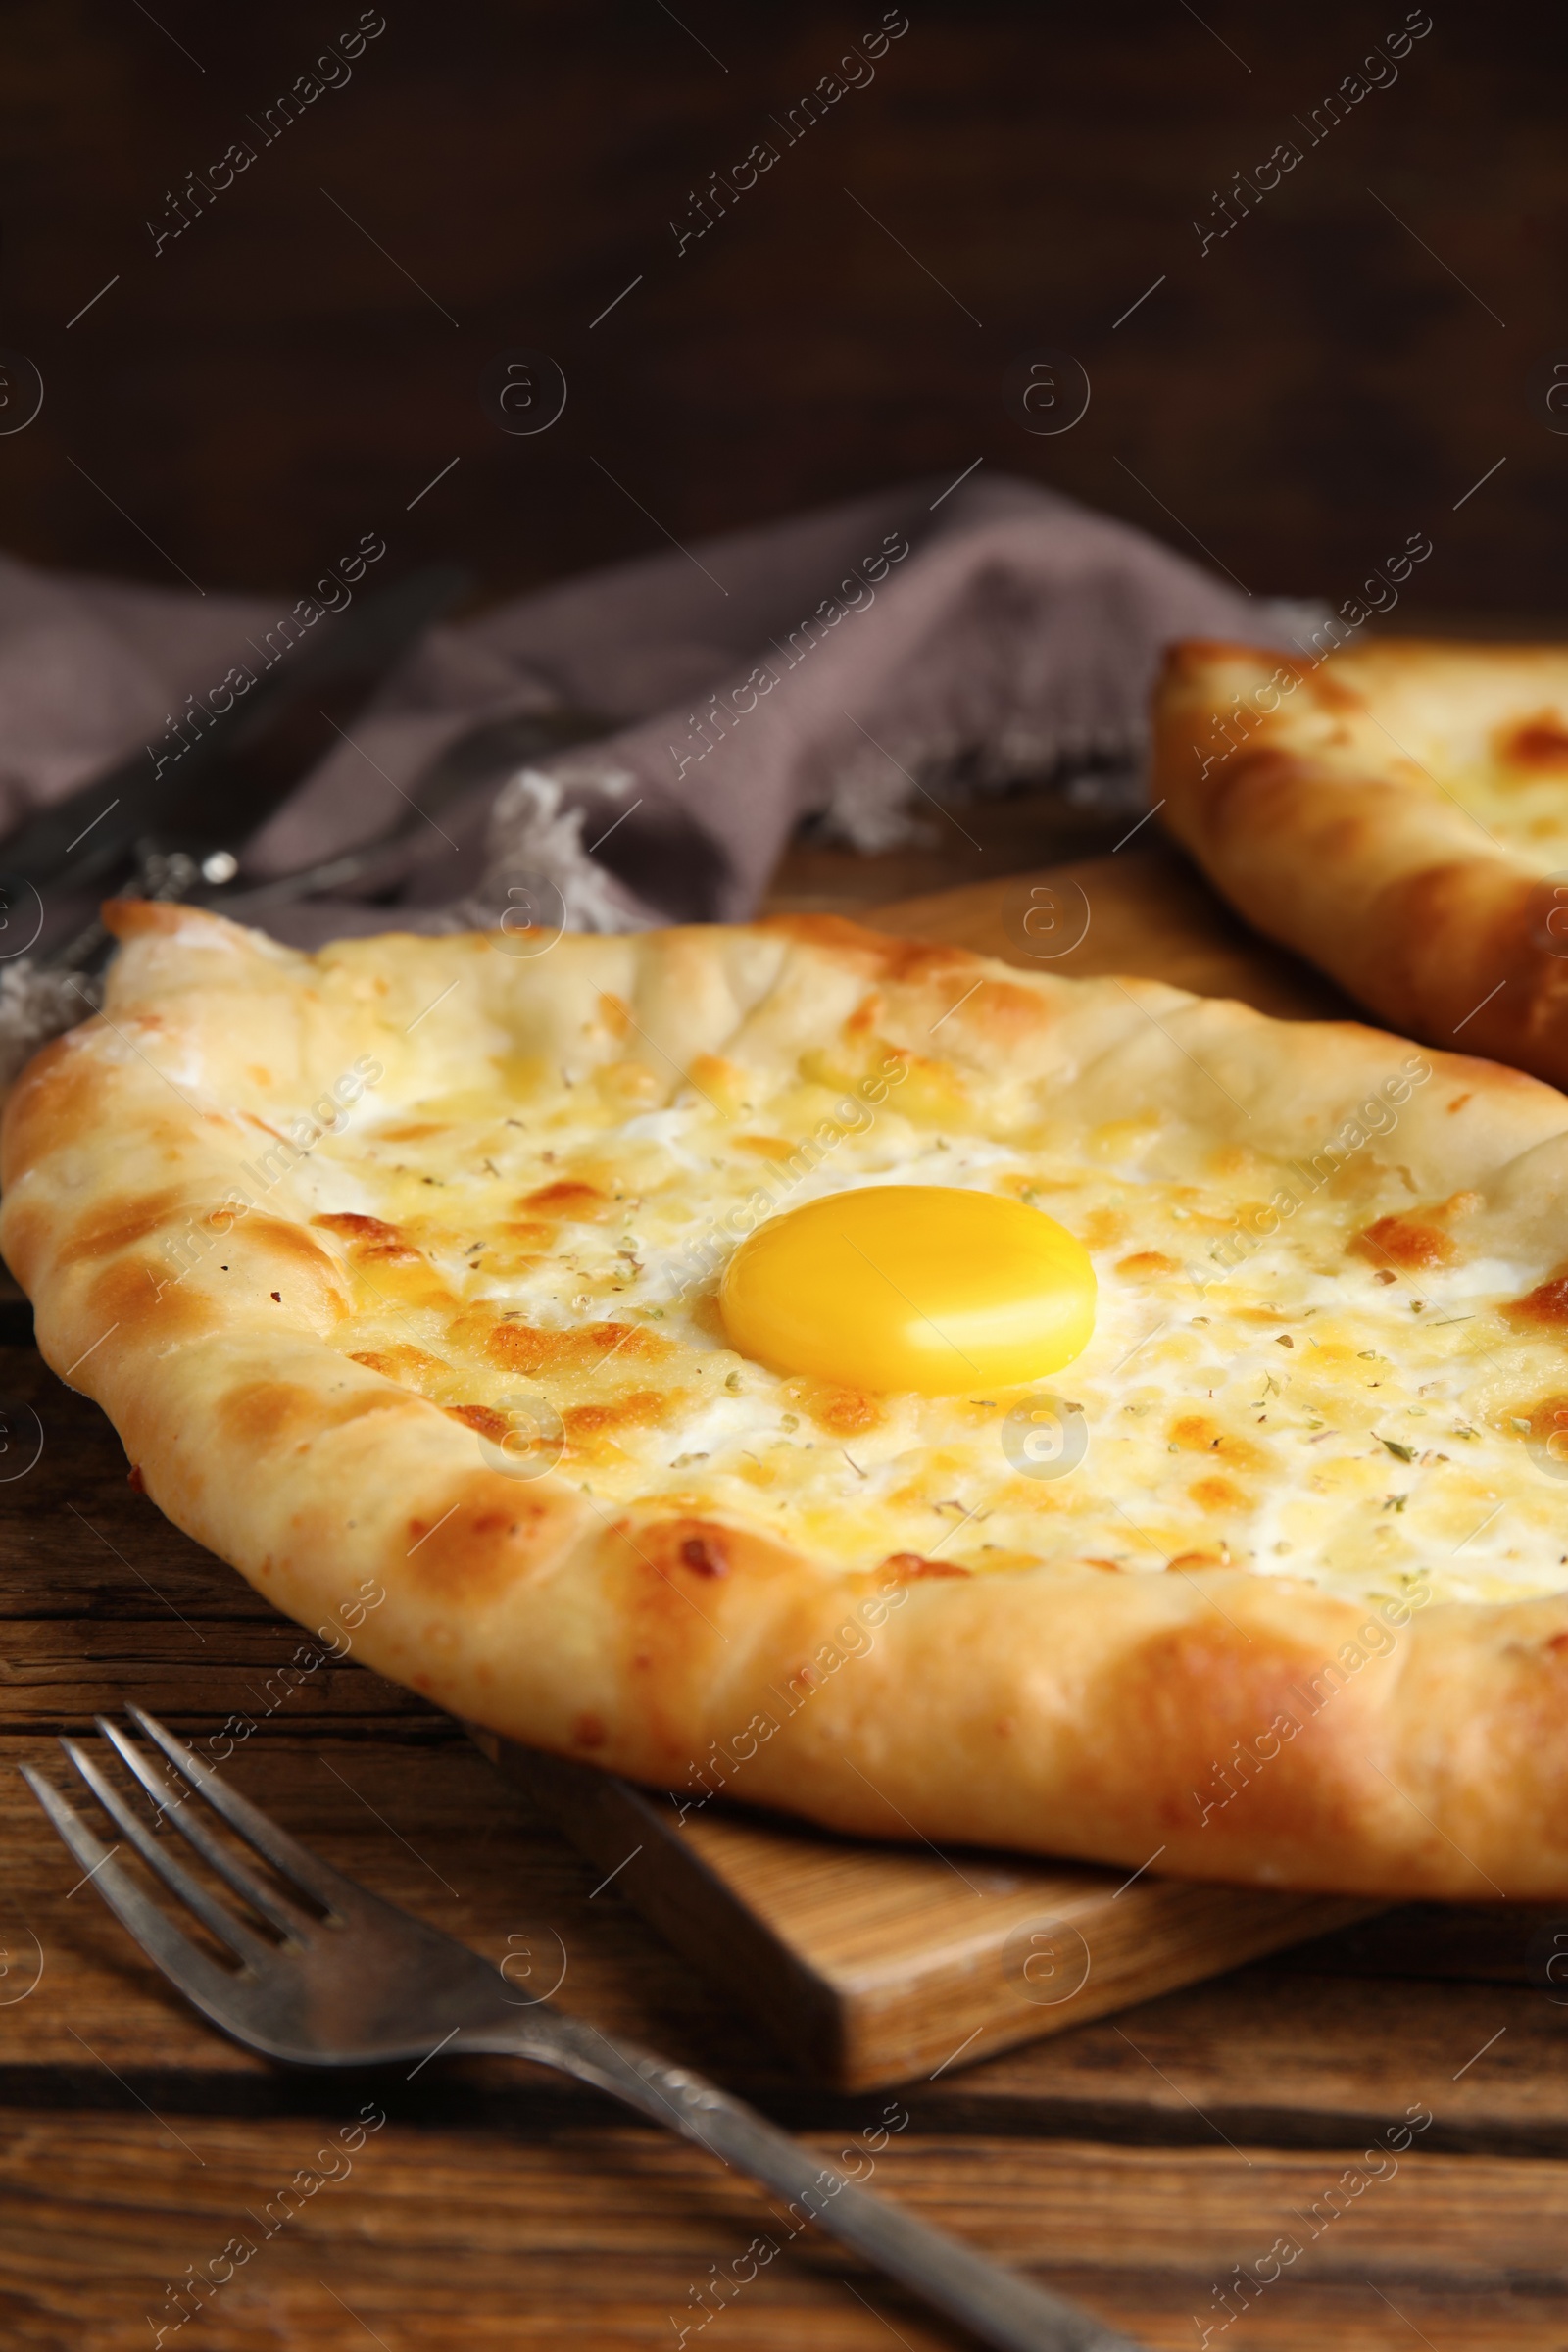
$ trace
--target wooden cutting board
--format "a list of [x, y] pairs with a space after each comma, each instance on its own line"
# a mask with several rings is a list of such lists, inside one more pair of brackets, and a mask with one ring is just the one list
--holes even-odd
[[[605, 1874], [599, 1894], [626, 1899], [730, 2000], [746, 2008], [805, 2074], [849, 2091], [943, 2074], [1000, 2049], [1078, 2024], [1367, 1916], [1382, 1906], [1367, 1901], [1242, 1890], [1160, 1878], [1157, 1852], [1134, 1874], [1018, 1856], [870, 1844], [718, 1804], [681, 1816], [675, 1803], [599, 1772], [475, 1734], [485, 1751]], [[900, 935], [949, 940], [1031, 968], [1083, 975], [1115, 971], [1164, 978], [1200, 994], [1236, 996], [1277, 1016], [1354, 1017], [1354, 1007], [1309, 968], [1248, 932], [1177, 852], [1157, 841], [1102, 857], [873, 908], [862, 919]], [[541, 1952], [539, 1992], [551, 1991]]]
[[[1152, 1865], [1133, 1873], [1008, 1854], [876, 1844], [720, 1805], [681, 1818], [676, 1803], [598, 1771], [474, 1734], [485, 1753], [604, 1874], [590, 1900], [614, 1892], [632, 1904], [731, 2003], [747, 2010], [802, 2074], [847, 2091], [938, 2077], [1004, 2048], [1076, 2025], [1366, 1917], [1383, 1906], [1363, 1900], [1243, 1890], [1161, 1879]], [[524, 1952], [509, 1973], [548, 1997], [559, 1954]]]
[[1249, 930], [1179, 850], [1146, 828], [1125, 849], [1109, 855], [1038, 869], [867, 909], [859, 920], [901, 936], [942, 939], [1036, 970], [1081, 977], [1117, 972], [1158, 978], [1201, 995], [1234, 997], [1279, 1018], [1368, 1018], [1335, 985], [1299, 958]]

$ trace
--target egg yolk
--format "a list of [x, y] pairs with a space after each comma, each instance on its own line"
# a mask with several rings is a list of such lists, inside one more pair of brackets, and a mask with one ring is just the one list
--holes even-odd
[[1098, 1286], [1083, 1244], [1057, 1222], [1018, 1201], [980, 1192], [939, 1187], [872, 1186], [822, 1199], [767, 1219], [736, 1250], [722, 1281], [719, 1301], [727, 1336], [735, 1349], [781, 1372], [808, 1374], [864, 1389], [943, 1395], [1023, 1384], [1060, 1369], [1080, 1353], [1093, 1332]]

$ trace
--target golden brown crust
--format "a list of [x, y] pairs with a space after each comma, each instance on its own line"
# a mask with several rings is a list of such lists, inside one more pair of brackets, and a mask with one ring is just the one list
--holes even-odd
[[1568, 755], [1558, 710], [1568, 710], [1568, 651], [1550, 646], [1472, 645], [1386, 637], [1338, 654], [1320, 665], [1221, 642], [1192, 641], [1171, 648], [1155, 697], [1153, 787], [1166, 822], [1223, 893], [1260, 929], [1311, 958], [1385, 1019], [1435, 1044], [1487, 1053], [1560, 1085], [1568, 1084], [1568, 941], [1561, 912], [1568, 896], [1547, 878], [1568, 865], [1568, 826], [1560, 855], [1535, 855], [1524, 837], [1487, 825], [1452, 788], [1460, 773], [1483, 768], [1519, 783], [1560, 779], [1568, 807]]
[[[911, 1546], [865, 1572], [839, 1574], [754, 1523], [652, 1501], [608, 1511], [566, 1480], [475, 1468], [474, 1426], [328, 1342], [349, 1312], [354, 1250], [401, 1248], [386, 1221], [277, 1192], [173, 1278], [164, 1240], [223, 1216], [235, 1173], [318, 1074], [370, 1051], [388, 1065], [387, 1103], [478, 1036], [506, 1047], [524, 992], [533, 1028], [577, 1034], [610, 995], [683, 1066], [722, 1060], [743, 1016], [772, 1049], [844, 1030], [872, 985], [930, 1028], [941, 1010], [957, 1071], [1066, 1054], [1103, 1119], [1126, 1111], [1130, 1074], [1223, 1146], [1299, 1150], [1302, 1111], [1334, 1117], [1389, 1066], [1390, 1040], [1346, 1023], [1294, 1027], [1153, 984], [1026, 979], [958, 950], [921, 947], [821, 920], [562, 942], [547, 965], [518, 963], [485, 939], [396, 939], [305, 958], [205, 915], [140, 907], [114, 916], [124, 941], [105, 1013], [37, 1057], [6, 1113], [0, 1243], [32, 1297], [48, 1361], [104, 1404], [157, 1504], [309, 1627], [333, 1621], [368, 1579], [386, 1595], [355, 1635], [355, 1655], [466, 1718], [687, 1793], [727, 1788], [853, 1832], [1023, 1847], [1223, 1880], [1391, 1894], [1562, 1896], [1568, 1884], [1568, 1596], [1396, 1613], [1375, 1673], [1357, 1670], [1369, 1609], [1308, 1584], [1187, 1556], [1162, 1575], [1117, 1575], [1105, 1561], [973, 1575]], [[1436, 1079], [1405, 1106], [1399, 1149], [1415, 1196], [1446, 1202], [1461, 1184], [1485, 1186], [1492, 1248], [1525, 1250], [1556, 1227], [1568, 1103], [1518, 1074], [1436, 1054]], [[808, 1401], [826, 1426], [858, 1429], [877, 1401], [824, 1389]], [[1396, 1241], [1426, 1267], [1445, 1230], [1429, 1218]], [[1267, 1464], [1264, 1446], [1228, 1438], [1227, 1472]], [[592, 1351], [611, 1323], [564, 1335]], [[1191, 1446], [1215, 1450], [1200, 1413]]]

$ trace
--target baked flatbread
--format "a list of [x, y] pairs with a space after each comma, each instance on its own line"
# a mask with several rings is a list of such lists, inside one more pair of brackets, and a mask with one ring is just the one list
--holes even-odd
[[[40, 1054], [7, 1105], [0, 1244], [31, 1298], [48, 1361], [105, 1406], [153, 1500], [300, 1622], [464, 1718], [706, 1801], [724, 1794], [878, 1837], [1000, 1844], [1236, 1882], [1388, 1894], [1568, 1894], [1568, 1102], [1536, 1080], [1348, 1024], [1291, 1024], [1147, 980], [1065, 980], [816, 917], [612, 937], [380, 937], [301, 955], [198, 911], [124, 904], [105, 1012]], [[760, 1219], [840, 1188], [892, 1182], [988, 1190], [1048, 1211], [1088, 1246], [1100, 1283], [1096, 1331], [1081, 1357], [1034, 1391], [886, 1395], [771, 1372], [726, 1347], [714, 1292], [738, 1238]]]
[[1380, 637], [1318, 662], [1289, 660], [1243, 646], [1194, 641], [1172, 649], [1155, 700], [1154, 790], [1164, 820], [1226, 896], [1255, 926], [1306, 956], [1381, 1015], [1432, 1043], [1493, 1054], [1561, 1085], [1568, 1084], [1568, 647], [1452, 643]]

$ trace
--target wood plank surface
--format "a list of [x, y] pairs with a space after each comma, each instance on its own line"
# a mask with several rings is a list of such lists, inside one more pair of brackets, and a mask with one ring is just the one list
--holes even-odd
[[[559, 2345], [629, 2352], [706, 2340], [751, 2352], [865, 2352], [901, 2340], [908, 2352], [938, 2352], [956, 2338], [812, 2230], [789, 2242], [787, 2220], [764, 2194], [664, 2136], [620, 2130], [417, 2129], [391, 2116], [358, 2144], [356, 2133], [387, 2111], [375, 2094], [344, 2098], [318, 2116], [239, 2125], [221, 2118], [13, 2116], [0, 2154], [0, 2306], [8, 2344], [38, 2352], [143, 2352], [185, 2309], [199, 2316], [164, 2341], [211, 2352], [355, 2352], [374, 2341], [395, 2352]], [[1220, 2342], [1259, 2352], [1369, 2352], [1423, 2340], [1447, 2352], [1558, 2352], [1568, 2321], [1568, 2167], [1407, 2153], [1361, 2167], [1359, 2196], [1345, 2182], [1362, 2150], [1298, 2156], [1236, 2148], [1193, 2158], [1076, 2142], [936, 2138], [908, 2128], [890, 2137], [866, 2178], [917, 2213], [1173, 2352], [1224, 2317], [1226, 2283], [1278, 2248], [1272, 2277]], [[839, 2132], [808, 2135], [821, 2156], [858, 2160], [856, 2140]]]
[[[60, 1388], [0, 1313], [0, 1414], [8, 1448], [32, 1409], [44, 1442], [32, 1465], [0, 1482], [0, 2344], [40, 2352], [123, 2352], [153, 2343], [171, 2284], [222, 2252], [366, 2099], [390, 2121], [167, 2342], [186, 2352], [433, 2352], [505, 2345], [626, 2348], [711, 2340], [758, 2352], [936, 2346], [956, 2340], [808, 2233], [715, 2309], [767, 2210], [752, 2189], [574, 2084], [498, 2061], [426, 2069], [416, 2082], [330, 2082], [267, 2068], [202, 2027], [141, 1960], [58, 1844], [13, 1768], [25, 1757], [66, 1779], [52, 1737], [135, 1694], [197, 1739], [232, 1741], [231, 1776], [342, 1868], [505, 1963], [523, 1999], [556, 1980], [563, 2003], [715, 2074], [835, 2156], [896, 2100], [908, 2119], [876, 2159], [876, 2183], [1162, 2346], [1193, 2345], [1234, 2306], [1226, 2349], [1560, 2347], [1568, 2338], [1568, 2013], [1542, 1971], [1568, 1908], [1408, 1906], [1301, 1948], [982, 2062], [934, 2066], [893, 2095], [815, 2088], [660, 1939], [445, 1718], [348, 1660], [283, 1675], [301, 1638], [239, 1579], [169, 1526], [128, 1482], [121, 1446], [94, 1407]], [[1090, 893], [1092, 954], [1320, 1014], [1338, 1007], [1236, 931], [1214, 947], [1200, 887], [1171, 855], [1137, 844], [1042, 885]], [[966, 892], [951, 926], [1021, 962], [1038, 933], [1017, 933], [1040, 875]], [[1433, 2119], [1391, 2177], [1368, 2182], [1311, 2236], [1308, 2217], [1365, 2149], [1413, 2108]], [[1234, 2281], [1293, 2229], [1302, 2251], [1244, 2311]], [[934, 930], [942, 914], [918, 904], [878, 912], [892, 927]]]
[[[987, 2061], [930, 2068], [899, 2092], [921, 2128], [1022, 2135], [1072, 2133], [1206, 2150], [1240, 2138], [1325, 2148], [1353, 2141], [1414, 2101], [1432, 2108], [1428, 2149], [1568, 2155], [1568, 2016], [1542, 1984], [1422, 1980], [1418, 1970], [1432, 1908], [1410, 1908], [1405, 1978], [1363, 1981], [1284, 1955]], [[811, 2085], [634, 1916], [585, 1860], [535, 1821], [469, 1745], [347, 1742], [316, 1731], [306, 1740], [260, 1734], [227, 1768], [231, 1778], [327, 1857], [388, 1897], [503, 1962], [521, 1998], [548, 1990], [606, 2030], [630, 2034], [720, 2075], [787, 2122], [862, 2124], [880, 2109], [880, 2093], [835, 2094]], [[321, 2095], [309, 2078], [281, 2075], [209, 2032], [142, 1960], [74, 1869], [11, 1766], [25, 1757], [67, 1781], [46, 1740], [6, 1739], [0, 1751], [0, 1848], [8, 1862], [0, 1912], [0, 2098], [27, 2105], [52, 2094], [78, 2106], [133, 2104], [137, 2094], [178, 2106], [301, 2107]], [[488, 2062], [465, 2073], [485, 2111], [510, 2114], [543, 2100], [552, 2113], [609, 2113], [597, 2096], [565, 2081], [529, 2075], [521, 2092], [512, 2066]], [[1542, 1912], [1500, 1905], [1494, 1941], [1517, 1948], [1542, 1927]], [[445, 2111], [441, 2078], [420, 2090], [421, 2114]]]

